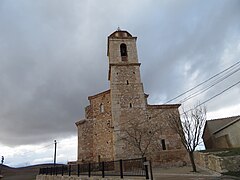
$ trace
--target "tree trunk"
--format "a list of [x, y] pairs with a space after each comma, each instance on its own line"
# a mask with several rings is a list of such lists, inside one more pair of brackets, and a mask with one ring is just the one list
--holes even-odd
[[189, 153], [189, 157], [191, 162], [193, 172], [197, 172], [195, 163], [194, 158], [194, 153], [190, 151]]

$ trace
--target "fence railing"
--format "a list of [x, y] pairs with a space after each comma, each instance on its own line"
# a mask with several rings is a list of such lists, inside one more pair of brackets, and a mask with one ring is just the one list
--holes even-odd
[[52, 175], [66, 175], [70, 176], [75, 175], [79, 176], [81, 175], [85, 175], [89, 177], [94, 176], [102, 176], [103, 178], [106, 176], [118, 176], [122, 178], [125, 176], [139, 176], [146, 177], [146, 179], [149, 179], [148, 170], [148, 166], [146, 162], [146, 158], [139, 158], [137, 159], [132, 159], [122, 160], [112, 161], [93, 163], [83, 164], [69, 165], [55, 166], [43, 168], [40, 168], [39, 173], [39, 174]]

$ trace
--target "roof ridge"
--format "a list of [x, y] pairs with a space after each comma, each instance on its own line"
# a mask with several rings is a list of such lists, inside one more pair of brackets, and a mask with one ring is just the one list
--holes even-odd
[[109, 90], [106, 90], [91, 96], [88, 96], [88, 100], [95, 98], [104, 94], [106, 94], [110, 92], [111, 90], [112, 89], [107, 89]]
[[224, 129], [231, 125], [240, 120], [240, 116], [238, 117], [235, 119], [234, 119], [230, 122], [225, 125], [214, 132], [212, 133], [215, 134]]
[[238, 116], [232, 116], [219, 118], [206, 120], [209, 121], [221, 120], [224, 119], [233, 118], [237, 117], [235, 118], [240, 118], [240, 115], [236, 115]]

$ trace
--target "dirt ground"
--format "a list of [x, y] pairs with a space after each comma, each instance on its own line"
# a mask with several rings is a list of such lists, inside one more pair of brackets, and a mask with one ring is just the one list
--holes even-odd
[[2, 180], [35, 180], [36, 178], [36, 176], [39, 172], [39, 168], [42, 167], [46, 167], [50, 165], [48, 164], [44, 164], [46, 165], [38, 165], [25, 167], [19, 168], [14, 168], [6, 166], [3, 166], [2, 168], [2, 172], [3, 178], [0, 178]]
[[223, 176], [219, 173], [218, 173], [200, 168], [197, 168], [198, 173], [197, 171], [196, 173], [192, 172], [192, 171], [191, 167], [185, 166], [184, 167], [180, 167], [162, 168], [153, 168], [153, 174], [154, 180], [231, 180], [238, 179], [238, 178], [226, 176]]

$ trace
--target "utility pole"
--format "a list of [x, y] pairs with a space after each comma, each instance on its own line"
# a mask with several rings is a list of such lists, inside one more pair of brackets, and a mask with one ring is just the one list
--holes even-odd
[[58, 141], [54, 140], [54, 146], [55, 144], [54, 153], [54, 168], [56, 165], [56, 154], [57, 146], [57, 142]]
[[2, 174], [2, 169], [4, 160], [4, 156], [2, 156], [1, 160], [0, 173], [0, 179], [2, 177], [1, 172]]

